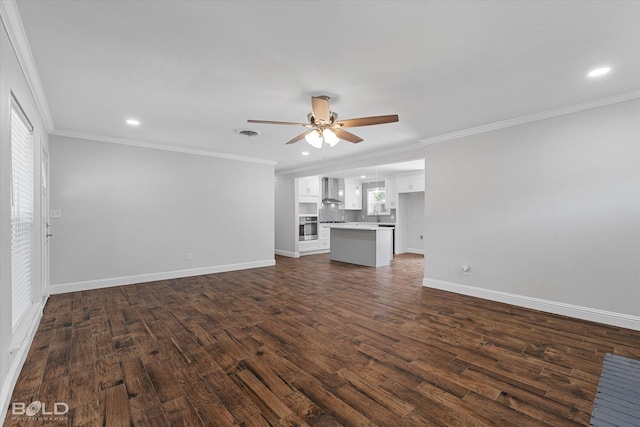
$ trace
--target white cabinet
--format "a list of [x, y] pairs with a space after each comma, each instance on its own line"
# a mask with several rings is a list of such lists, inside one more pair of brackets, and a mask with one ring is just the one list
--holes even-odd
[[425, 191], [425, 176], [423, 172], [419, 174], [413, 174], [407, 175], [397, 176], [396, 181], [396, 193], [403, 193]]
[[354, 179], [345, 179], [344, 182], [345, 187], [344, 200], [345, 200], [344, 207], [345, 210], [362, 210], [362, 185], [358, 180]]
[[318, 242], [319, 250], [324, 250], [328, 251], [330, 248], [330, 227], [323, 225], [319, 225], [318, 230]]
[[319, 244], [318, 240], [311, 240], [307, 241], [300, 241], [299, 244], [298, 248], [300, 253], [312, 251], [315, 251], [319, 249]]
[[317, 203], [319, 199], [320, 191], [320, 180], [318, 176], [311, 176], [313, 177], [298, 178], [298, 201], [306, 203]]
[[396, 209], [397, 203], [396, 204], [397, 195], [396, 190], [395, 179], [391, 178], [392, 179], [385, 179], [385, 197], [386, 207], [389, 209]]

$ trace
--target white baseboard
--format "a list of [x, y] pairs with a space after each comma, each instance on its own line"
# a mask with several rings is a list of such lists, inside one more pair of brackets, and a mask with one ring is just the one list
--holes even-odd
[[275, 252], [276, 256], [277, 255], [294, 258], [298, 258], [300, 257], [300, 253], [298, 252], [293, 252], [276, 249]]
[[331, 250], [324, 249], [321, 249], [317, 250], [307, 251], [300, 253], [300, 256], [314, 255], [318, 254], [329, 253], [330, 251]]
[[[8, 372], [1, 385], [0, 398], [0, 420], [4, 420], [10, 404], [10, 400], [16, 383], [23, 366], [39, 325], [43, 311], [43, 306], [39, 305], [35, 311], [35, 314], [29, 325], [26, 335], [20, 346], [10, 357], [11, 363]], [[31, 402], [25, 402], [27, 405]]]
[[417, 254], [424, 255], [424, 249], [414, 248], [405, 248], [401, 250], [401, 249], [396, 248], [395, 252], [393, 253], [396, 255], [407, 253]]
[[435, 279], [423, 278], [423, 286], [457, 293], [532, 309], [576, 318], [589, 321], [640, 331], [640, 317], [569, 304], [525, 296], [471, 286], [453, 283]]
[[88, 290], [141, 283], [163, 280], [180, 278], [211, 274], [232, 271], [264, 267], [275, 265], [275, 259], [243, 263], [198, 268], [155, 273], [144, 274], [92, 280], [60, 284], [51, 285], [51, 294], [58, 294]]

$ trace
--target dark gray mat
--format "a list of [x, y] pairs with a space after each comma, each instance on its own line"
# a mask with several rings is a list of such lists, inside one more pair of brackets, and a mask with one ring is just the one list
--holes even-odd
[[625, 427], [640, 427], [640, 361], [612, 354], [606, 354], [594, 404], [590, 425], [597, 427], [608, 427], [612, 426]]

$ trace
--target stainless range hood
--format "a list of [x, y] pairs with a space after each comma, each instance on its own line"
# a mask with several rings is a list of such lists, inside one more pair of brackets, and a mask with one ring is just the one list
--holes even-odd
[[339, 196], [340, 186], [340, 180], [334, 178], [322, 177], [322, 204], [342, 204], [344, 200], [340, 200], [340, 194]]

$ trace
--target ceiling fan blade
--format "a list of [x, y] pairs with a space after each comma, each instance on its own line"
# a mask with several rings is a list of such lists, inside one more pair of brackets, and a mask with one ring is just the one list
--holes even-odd
[[316, 124], [326, 124], [330, 123], [331, 116], [329, 106], [329, 97], [312, 97], [312, 109], [314, 118]]
[[337, 128], [336, 129], [332, 129], [335, 134], [339, 139], [354, 143], [358, 143], [362, 141], [363, 141], [363, 139], [351, 133], [341, 129]]
[[315, 131], [315, 129], [312, 129], [312, 130], [305, 132], [295, 137], [286, 143], [287, 144], [291, 144], [299, 141], [303, 139], [308, 134]]
[[383, 116], [376, 116], [359, 118], [343, 120], [337, 121], [335, 124], [343, 128], [357, 127], [389, 123], [396, 122], [399, 120], [398, 115], [387, 115]]
[[313, 126], [308, 123], [287, 122], [276, 121], [256, 120], [247, 120], [248, 123], [272, 124], [281, 125], [289, 125], [298, 126], [311, 127]]

